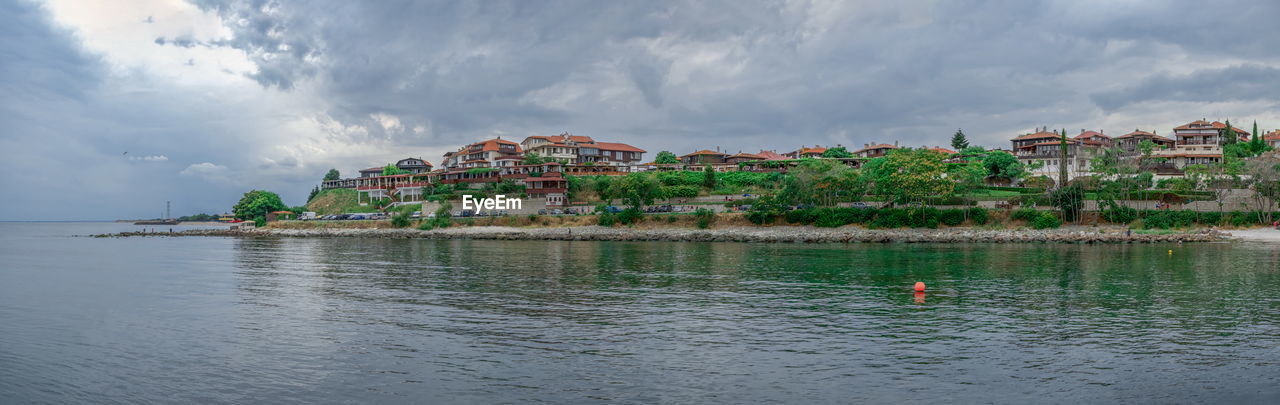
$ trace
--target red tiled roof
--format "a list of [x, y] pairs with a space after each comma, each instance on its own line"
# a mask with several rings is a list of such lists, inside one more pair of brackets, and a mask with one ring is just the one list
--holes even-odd
[[682, 158], [684, 157], [700, 155], [726, 156], [726, 154], [712, 151], [708, 150], [700, 150], [692, 153], [681, 156]]
[[786, 160], [789, 159], [785, 156], [772, 151], [761, 150], [757, 155], [766, 160]]
[[1276, 140], [1280, 140], [1280, 129], [1279, 129], [1269, 133], [1264, 136], [1264, 140], [1269, 141]]
[[812, 153], [816, 153], [820, 154], [825, 152], [829, 148], [821, 147], [803, 147], [797, 151], [791, 152], [797, 155], [802, 155]]
[[1074, 137], [1074, 139], [1081, 139], [1095, 137], [1100, 137], [1108, 139], [1112, 138], [1099, 132], [1089, 130], [1091, 131], [1086, 131]]
[[958, 152], [944, 148], [938, 147], [932, 147], [927, 149], [945, 154], [955, 154]]
[[[1062, 141], [1049, 141], [1045, 142], [1038, 142], [1033, 144], [1025, 145], [1018, 148], [1023, 149], [1037, 146], [1060, 145]], [[1072, 139], [1068, 139], [1067, 142], [1069, 144], [1078, 144], [1081, 142]]]
[[[1215, 121], [1211, 123], [1203, 120], [1197, 120], [1174, 128], [1175, 130], [1192, 129], [1193, 125], [1197, 129], [1203, 129], [1207, 126], [1220, 130], [1226, 128], [1226, 123]], [[1251, 132], [1233, 126], [1232, 129], [1239, 134], [1251, 135]]]
[[1058, 138], [1062, 135], [1053, 132], [1045, 131], [1041, 131], [1036, 133], [1020, 135], [1012, 140], [1026, 140], [1030, 139], [1051, 138]]
[[600, 142], [595, 144], [598, 145], [598, 149], [604, 150], [617, 151], [636, 152], [641, 153], [645, 153], [646, 151], [627, 144], [621, 143], [616, 143]]
[[751, 159], [764, 160], [765, 158], [759, 155], [748, 153], [739, 153], [728, 157], [731, 158], [740, 158]]
[[522, 152], [519, 144], [511, 141], [500, 139], [491, 139], [467, 145], [461, 152], [466, 151], [464, 152], [470, 153], [470, 148], [476, 145], [482, 145], [481, 151], [500, 151], [499, 145], [504, 144], [514, 146], [514, 150], [517, 154]]

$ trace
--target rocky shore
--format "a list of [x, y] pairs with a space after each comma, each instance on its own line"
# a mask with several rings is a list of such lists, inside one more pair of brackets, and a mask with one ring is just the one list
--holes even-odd
[[1085, 243], [1130, 243], [1209, 242], [1229, 240], [1231, 235], [1215, 230], [1207, 230], [1162, 234], [1128, 234], [1118, 229], [1080, 227], [1045, 230], [1020, 229], [1000, 230], [973, 228], [924, 229], [866, 229], [854, 227], [826, 228], [782, 226], [776, 227], [730, 227], [714, 229], [663, 228], [657, 229], [610, 228], [595, 226], [541, 228], [484, 227], [459, 227], [426, 231], [413, 229], [279, 229], [269, 228], [239, 231], [202, 229], [167, 233], [152, 233], [130, 232], [95, 236], [100, 237], [167, 236], [293, 237], [324, 238], [346, 237], [369, 238], [480, 239], [495, 240], [646, 241], [752, 242], [773, 243]]

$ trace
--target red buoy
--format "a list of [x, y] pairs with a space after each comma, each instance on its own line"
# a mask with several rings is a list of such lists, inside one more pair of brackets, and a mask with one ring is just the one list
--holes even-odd
[[924, 292], [926, 288], [926, 287], [925, 283], [921, 282], [916, 282], [914, 286], [914, 290], [918, 292]]

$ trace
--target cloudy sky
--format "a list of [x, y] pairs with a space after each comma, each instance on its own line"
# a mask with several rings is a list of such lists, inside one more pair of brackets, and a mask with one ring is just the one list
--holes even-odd
[[107, 2], [0, 0], [0, 178], [8, 192], [0, 202], [0, 220], [108, 219], [158, 216], [169, 199], [177, 214], [227, 211], [245, 190], [257, 188], [278, 191], [290, 205], [299, 205], [329, 167], [347, 173], [414, 155], [439, 163], [442, 152], [494, 135], [513, 140], [568, 131], [657, 151], [793, 149], [799, 146], [901, 141], [903, 145], [945, 145], [956, 128], [962, 128], [976, 144], [1005, 147], [1012, 136], [1036, 128], [1099, 129], [1118, 135], [1139, 128], [1166, 134], [1175, 126], [1198, 118], [1231, 119], [1240, 126], [1280, 127], [1280, 23], [1280, 3], [1272, 1], [846, 1], [548, 2], [521, 0], [484, 2], [129, 0]]

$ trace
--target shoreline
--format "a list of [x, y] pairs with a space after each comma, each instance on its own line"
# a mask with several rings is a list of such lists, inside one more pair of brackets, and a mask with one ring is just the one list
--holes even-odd
[[428, 230], [411, 229], [329, 228], [294, 229], [266, 228], [245, 230], [200, 229], [153, 233], [131, 232], [97, 235], [93, 237], [180, 236], [202, 236], [268, 238], [350, 238], [520, 240], [738, 242], [771, 243], [1165, 243], [1230, 241], [1237, 239], [1229, 232], [1207, 229], [1161, 234], [1126, 234], [1122, 230], [1088, 227], [1070, 227], [1048, 230], [1017, 229], [1001, 230], [962, 227], [939, 229], [869, 229], [857, 227], [821, 228], [807, 226], [731, 227], [707, 229], [672, 228], [641, 229], [592, 226], [529, 228], [495, 226], [475, 226]]

